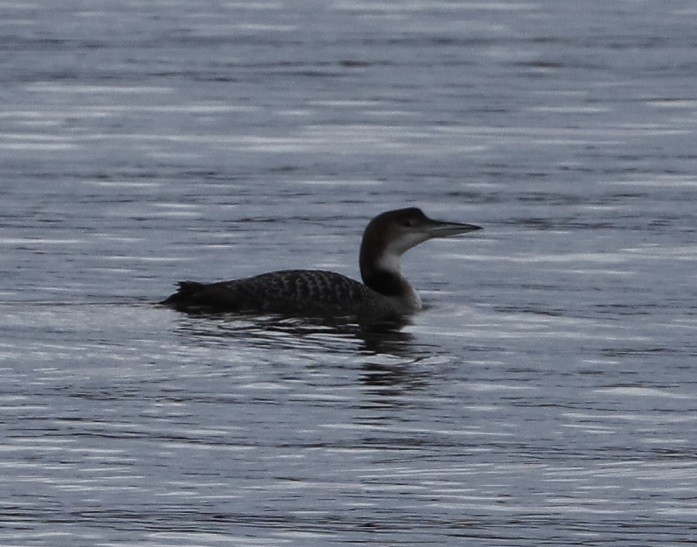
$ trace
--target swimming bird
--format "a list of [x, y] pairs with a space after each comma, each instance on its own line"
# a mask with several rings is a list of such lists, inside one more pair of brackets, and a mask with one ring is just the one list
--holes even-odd
[[382, 213], [371, 220], [365, 229], [360, 249], [360, 270], [363, 283], [335, 272], [319, 270], [285, 270], [266, 273], [247, 278], [210, 283], [187, 281], [179, 282], [179, 290], [161, 303], [182, 311], [204, 311], [219, 312], [264, 313], [311, 317], [354, 317], [360, 320], [376, 320], [413, 314], [422, 307], [421, 299], [401, 272], [401, 257], [407, 250], [429, 239], [446, 237], [482, 229], [472, 224], [439, 221], [428, 218], [419, 208], [406, 208]]

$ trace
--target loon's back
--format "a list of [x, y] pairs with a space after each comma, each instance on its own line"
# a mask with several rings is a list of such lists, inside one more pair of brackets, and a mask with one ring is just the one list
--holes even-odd
[[247, 278], [213, 283], [202, 283], [186, 281], [180, 283], [178, 291], [162, 302], [180, 310], [191, 311], [262, 312], [294, 315], [341, 316], [365, 316], [382, 317], [401, 313], [391, 300], [357, 281], [337, 273], [318, 270], [285, 270], [266, 273]]

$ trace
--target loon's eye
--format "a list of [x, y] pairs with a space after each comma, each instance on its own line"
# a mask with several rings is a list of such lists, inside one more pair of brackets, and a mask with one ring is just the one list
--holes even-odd
[[403, 221], [402, 225], [406, 227], [411, 227], [415, 226], [416, 222], [412, 219], [408, 219], [408, 220]]

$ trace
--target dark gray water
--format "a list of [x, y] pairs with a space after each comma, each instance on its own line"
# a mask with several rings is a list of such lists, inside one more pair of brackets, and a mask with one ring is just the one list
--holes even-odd
[[[692, 0], [636, 1], [232, 2], [204, 1], [34, 2], [0, 3], [0, 182], [1, 186], [0, 387], [0, 542], [4, 545], [268, 545], [284, 544], [678, 545], [697, 540], [697, 85], [697, 8]], [[356, 277], [359, 236], [369, 218], [384, 210], [416, 204], [436, 218], [481, 224], [485, 231], [456, 239], [426, 243], [404, 257], [407, 272], [428, 307], [400, 331], [378, 333], [268, 318], [190, 317], [151, 304], [171, 293], [178, 279], [217, 280], [288, 267], [328, 268]]]

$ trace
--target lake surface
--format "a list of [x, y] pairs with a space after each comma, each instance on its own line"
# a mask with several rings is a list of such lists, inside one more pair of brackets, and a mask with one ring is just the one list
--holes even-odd
[[[693, 2], [419, 1], [97, 2], [0, 2], [0, 190], [0, 283], [0, 542], [4, 545], [317, 545], [357, 543], [383, 545], [680, 545], [697, 541], [697, 60], [697, 8]], [[181, 279], [219, 280], [290, 267], [331, 269], [357, 278], [357, 252], [363, 227], [379, 211], [414, 205], [436, 218], [480, 224], [483, 232], [421, 245], [404, 257], [405, 272], [420, 292], [427, 308], [403, 328], [377, 332], [268, 317], [188, 316], [156, 305]]]

